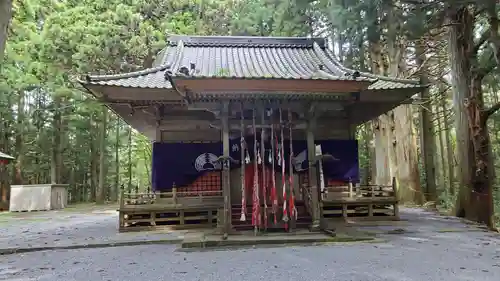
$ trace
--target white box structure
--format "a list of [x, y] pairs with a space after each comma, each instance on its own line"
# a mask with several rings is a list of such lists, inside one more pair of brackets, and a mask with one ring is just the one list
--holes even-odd
[[50, 210], [63, 209], [67, 206], [68, 196], [68, 185], [58, 184], [39, 184], [37, 185], [12, 185], [11, 187], [9, 211], [13, 212], [32, 211], [45, 211]]

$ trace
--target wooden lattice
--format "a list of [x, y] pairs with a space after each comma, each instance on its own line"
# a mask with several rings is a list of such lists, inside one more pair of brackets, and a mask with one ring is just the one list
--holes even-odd
[[179, 197], [193, 196], [200, 196], [198, 195], [206, 196], [221, 195], [209, 191], [218, 191], [222, 189], [221, 182], [221, 171], [211, 171], [213, 172], [208, 172], [203, 175], [199, 177], [193, 182], [187, 186], [178, 188], [177, 191], [181, 193], [179, 193]]

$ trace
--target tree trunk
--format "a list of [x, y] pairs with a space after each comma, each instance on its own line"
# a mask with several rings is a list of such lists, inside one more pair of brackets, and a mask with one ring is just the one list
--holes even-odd
[[14, 181], [13, 179], [14, 184], [19, 185], [23, 184], [23, 178], [22, 171], [24, 155], [24, 144], [23, 140], [25, 128], [24, 130], [24, 117], [25, 119], [24, 112], [24, 91], [19, 91], [18, 95], [17, 114], [17, 129], [15, 142], [17, 158], [14, 168]]
[[[426, 200], [435, 203], [436, 205], [437, 201], [436, 167], [434, 159], [436, 152], [436, 146], [432, 121], [433, 115], [429, 89], [427, 88], [421, 92], [421, 99], [425, 102], [420, 111], [420, 119], [422, 141], [421, 145], [424, 162], [426, 190], [427, 192]], [[420, 68], [420, 79], [422, 84], [426, 85], [430, 82], [427, 75], [427, 67], [424, 65], [425, 61], [425, 50], [423, 45], [419, 44], [416, 47], [417, 64]]]
[[467, 110], [469, 127], [469, 132], [472, 142], [472, 148], [474, 162], [473, 166], [471, 182], [470, 199], [471, 210], [466, 215], [467, 218], [483, 223], [490, 227], [494, 227], [494, 212], [492, 190], [493, 177], [494, 173], [491, 155], [490, 138], [488, 132], [487, 124], [488, 116], [483, 114], [484, 106], [482, 87], [482, 81], [483, 77], [480, 75], [474, 75], [472, 79], [472, 83], [469, 89], [469, 98], [464, 102]]
[[411, 105], [401, 105], [394, 110], [393, 118], [394, 124], [394, 152], [391, 154], [395, 156], [394, 162], [397, 166], [395, 175], [398, 182], [400, 199], [404, 202], [423, 204], [425, 200], [424, 195], [420, 187], [420, 179], [418, 165], [418, 160], [416, 138], [414, 131], [413, 117]]
[[[446, 144], [446, 148], [447, 170], [448, 168], [447, 175], [448, 183], [449, 187], [450, 195], [454, 196], [456, 194], [455, 185], [455, 169], [456, 163], [455, 159], [456, 159], [454, 152], [454, 146], [451, 140], [452, 139], [451, 135], [452, 133], [450, 127], [451, 119], [449, 114], [444, 114], [443, 118], [444, 128], [444, 139]], [[445, 112], [448, 110], [447, 101], [447, 95], [441, 99], [440, 99], [442, 111]], [[457, 140], [458, 142], [458, 137]]]
[[[36, 106], [34, 110], [35, 114], [34, 114], [32, 122], [33, 122], [37, 132], [41, 132], [45, 121], [41, 114], [43, 105], [43, 101], [42, 94], [39, 89], [36, 92]], [[42, 183], [42, 179], [44, 178], [45, 173], [41, 169], [37, 169], [35, 173], [35, 183], [37, 184]], [[36, 153], [35, 158], [35, 167], [39, 167], [43, 160], [42, 161], [43, 156]], [[36, 145], [41, 148], [43, 147], [43, 143], [42, 139], [41, 134], [36, 134]]]
[[6, 42], [8, 37], [8, 29], [12, 14], [12, 0], [0, 0], [0, 69], [1, 67], [4, 55]]
[[128, 193], [131, 193], [132, 191], [132, 129], [129, 125], [128, 136], [128, 171], [127, 169], [128, 175]]
[[53, 104], [54, 104], [54, 113], [52, 126], [53, 126], [52, 150], [51, 167], [51, 183], [55, 184], [60, 183], [61, 178], [61, 172], [60, 174], [61, 168], [61, 143], [62, 125], [61, 102], [62, 98], [59, 96], [55, 96]]
[[[411, 105], [401, 105], [395, 109], [378, 117], [374, 131], [376, 161], [377, 165], [375, 183], [383, 185], [391, 185], [394, 175], [397, 179], [399, 188], [399, 199], [403, 202], [410, 202], [423, 203], [424, 199], [420, 187], [420, 182], [418, 168], [418, 158]], [[380, 31], [373, 27], [369, 28], [368, 34], [372, 71], [376, 74], [397, 77], [400, 75], [400, 71], [406, 68], [402, 61], [405, 43], [398, 34], [402, 32], [401, 27], [396, 19], [400, 11], [390, 5], [386, 7], [386, 21], [391, 22], [385, 42], [387, 47], [386, 51], [387, 55], [385, 60], [382, 51], [382, 45], [380, 37]]]
[[[391, 155], [393, 141], [393, 134], [394, 126], [391, 125], [392, 117], [391, 119], [392, 112], [390, 112], [380, 116], [376, 119], [372, 121], [374, 150], [374, 160], [370, 160], [373, 164], [371, 180], [372, 178], [373, 184], [390, 185], [392, 181], [392, 176], [396, 168], [393, 155]], [[379, 39], [372, 35], [369, 47], [371, 65], [371, 69], [374, 74], [385, 75], [386, 71], [385, 70], [380, 41], [380, 36], [378, 36]]]
[[[437, 139], [439, 146], [439, 167], [440, 175], [439, 179], [441, 190], [447, 190], [449, 193], [450, 187], [447, 187], [447, 181], [448, 171], [447, 167], [448, 167], [450, 161], [446, 161], [445, 139], [444, 136], [447, 132], [445, 132], [445, 127], [443, 123], [446, 122], [445, 116], [440, 114], [440, 109], [439, 104], [436, 108], [436, 112], [438, 112], [436, 119], [437, 123]], [[442, 99], [446, 97], [441, 96], [437, 99]]]
[[372, 175], [372, 159], [374, 159], [373, 137], [372, 122], [368, 122], [364, 124], [363, 129], [363, 137], [365, 152], [367, 155], [367, 160], [365, 164], [364, 171], [364, 176], [362, 184], [367, 185], [371, 183], [372, 181], [371, 177]]
[[[6, 102], [6, 106], [4, 108], [0, 108], [0, 151], [6, 153], [10, 153], [10, 139], [11, 135], [10, 130], [12, 123], [12, 114], [11, 110], [12, 106], [11, 99], [9, 95], [4, 95], [8, 98], [5, 100], [0, 100], [1, 102]], [[0, 204], [0, 209], [8, 210], [8, 202], [10, 195], [10, 184], [8, 174], [8, 170], [6, 165], [0, 165], [0, 195], [1, 199]]]
[[117, 116], [116, 121], [116, 126], [115, 147], [115, 180], [114, 189], [112, 195], [112, 201], [116, 201], [118, 200], [118, 196], [120, 180], [120, 159], [119, 155], [120, 141], [120, 120]]
[[[91, 137], [89, 141], [90, 145], [90, 201], [96, 201], [96, 193], [98, 182], [98, 158], [99, 158], [97, 141], [96, 138]], [[90, 128], [91, 136], [95, 135], [95, 117], [93, 112], [90, 119]]]
[[470, 80], [470, 75], [468, 71], [470, 68], [470, 63], [465, 55], [472, 44], [472, 30], [473, 24], [471, 20], [465, 21], [465, 16], [458, 13], [465, 13], [461, 7], [461, 11], [457, 9], [449, 27], [449, 50], [451, 69], [451, 75], [453, 94], [453, 99], [455, 114], [455, 124], [457, 145], [456, 150], [457, 164], [457, 170], [459, 178], [459, 191], [456, 206], [456, 215], [464, 218], [470, 207], [468, 203], [469, 199], [469, 194], [468, 190], [471, 177], [471, 166], [472, 160], [470, 150], [471, 146], [470, 142], [466, 110], [464, 102], [468, 95], [468, 87]]
[[489, 137], [486, 123], [488, 116], [484, 111], [482, 91], [482, 81], [484, 74], [471, 67], [477, 65], [477, 52], [473, 41], [475, 20], [474, 11], [470, 11], [468, 7], [461, 6], [450, 10], [449, 17], [451, 23], [449, 29], [449, 40], [452, 81], [456, 114], [456, 119], [458, 162], [460, 177], [460, 188], [456, 206], [456, 212], [457, 216], [463, 217], [493, 226], [493, 206], [491, 188], [493, 171], [491, 163]]
[[107, 108], [104, 106], [102, 106], [102, 115], [100, 135], [100, 139], [99, 162], [99, 181], [98, 188], [96, 194], [96, 204], [103, 204], [105, 200], [106, 173], [105, 168], [106, 143], [107, 121]]

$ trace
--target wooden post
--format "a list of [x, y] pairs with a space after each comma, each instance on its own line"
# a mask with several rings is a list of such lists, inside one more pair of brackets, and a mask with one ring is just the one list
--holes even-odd
[[394, 193], [394, 194], [396, 201], [394, 205], [394, 216], [397, 218], [395, 219], [399, 219], [399, 201], [397, 181], [395, 177], [393, 177], [392, 180], [392, 185]]
[[353, 196], [353, 186], [352, 181], [349, 181], [348, 186], [349, 198], [352, 198]]
[[231, 228], [231, 208], [230, 185], [230, 163], [229, 159], [230, 153], [229, 126], [229, 102], [224, 102], [221, 114], [222, 132], [223, 155], [224, 159], [222, 162], [222, 188], [224, 200], [224, 238], [226, 238]]
[[150, 225], [152, 226], [156, 226], [156, 211], [155, 213], [154, 211], [150, 213]]
[[183, 208], [181, 211], [180, 209], [179, 216], [180, 221], [179, 223], [180, 225], [184, 225], [185, 223], [185, 216]]
[[316, 149], [313, 130], [316, 125], [316, 119], [314, 116], [310, 116], [308, 121], [307, 132], [307, 146], [309, 167], [308, 171], [309, 179], [309, 184], [311, 189], [312, 217], [312, 222], [311, 229], [315, 230], [320, 227], [320, 206], [319, 201], [318, 182], [318, 178], [317, 167], [315, 159], [316, 159]]
[[174, 205], [177, 205], [177, 189], [178, 188], [174, 187], [172, 189], [172, 201]]
[[119, 198], [120, 202], [119, 200], [120, 204], [119, 202], [120, 209], [124, 207], [125, 203], [124, 205], [125, 201], [124, 203], [124, 191], [122, 188], [120, 195], [120, 200]]
[[213, 225], [213, 211], [211, 210], [209, 210], [207, 216], [208, 214], [207, 219], [208, 217], [208, 223], [209, 225]]
[[119, 230], [123, 230], [121, 229], [125, 227], [125, 213], [124, 215], [123, 211], [120, 210], [119, 213]]

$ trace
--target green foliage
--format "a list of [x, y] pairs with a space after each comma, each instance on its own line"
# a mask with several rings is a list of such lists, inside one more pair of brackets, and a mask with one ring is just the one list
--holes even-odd
[[[6, 48], [5, 58], [0, 74], [0, 128], [7, 128], [0, 131], [0, 149], [15, 156], [19, 161], [11, 167], [12, 182], [18, 180], [15, 165], [20, 169], [23, 183], [47, 183], [55, 176], [58, 182], [70, 183], [75, 190], [73, 195], [78, 200], [93, 200], [99, 172], [106, 173], [107, 194], [119, 186], [136, 186], [144, 190], [150, 187], [151, 161], [151, 141], [133, 130], [131, 144], [128, 143], [128, 126], [113, 116], [108, 123], [105, 151], [100, 151], [99, 129], [102, 116], [101, 105], [95, 101], [75, 82], [75, 78], [86, 73], [120, 73], [150, 67], [156, 55], [164, 46], [168, 34], [228, 35], [233, 34], [260, 35], [308, 35], [311, 29], [305, 24], [308, 20], [304, 3], [284, 1], [256, 0], [250, 1], [214, 0], [181, 0], [79, 1], [28, 0], [14, 2], [14, 15]], [[98, 171], [100, 153], [105, 153], [105, 171]]]
[[[250, 0], [244, 1], [222, 0], [130, 0], [124, 1], [26, 0], [14, 2], [14, 12], [4, 61], [0, 70], [0, 150], [17, 157], [24, 183], [43, 183], [51, 180], [54, 164], [60, 168], [59, 181], [77, 187], [79, 199], [92, 199], [92, 189], [96, 187], [99, 171], [107, 174], [108, 194], [118, 186], [137, 186], [146, 190], [150, 185], [151, 161], [151, 141], [132, 130], [132, 141], [128, 143], [128, 126], [112, 115], [108, 123], [105, 150], [100, 152], [99, 128], [102, 120], [101, 105], [89, 97], [82, 88], [75, 83], [75, 78], [86, 73], [118, 73], [142, 69], [151, 65], [156, 55], [164, 46], [168, 34], [234, 35], [289, 36], [323, 36], [332, 38], [336, 55], [349, 67], [364, 70], [370, 69], [370, 42], [379, 41], [387, 57], [389, 39], [397, 38], [408, 56], [407, 74], [413, 69], [414, 49], [418, 42], [432, 41], [432, 45], [443, 49], [442, 38], [429, 36], [429, 31], [435, 28], [436, 12], [443, 7], [430, 5], [424, 9], [413, 4], [393, 5], [395, 1], [339, 0]], [[369, 152], [371, 143], [370, 130], [366, 126], [358, 130], [360, 145], [360, 162], [363, 172], [371, 163]], [[498, 72], [485, 78], [486, 104], [498, 103]], [[495, 157], [500, 155], [500, 137], [497, 133], [500, 117], [494, 114], [489, 123], [492, 133], [492, 147]], [[450, 187], [440, 189], [440, 201], [447, 207], [452, 207], [454, 200]], [[443, 106], [435, 102], [430, 106], [441, 109], [434, 118], [441, 121], [447, 113], [451, 103], [447, 100]], [[445, 183], [447, 164], [436, 158], [440, 168], [439, 177]], [[448, 124], [449, 143], [453, 148], [456, 141], [452, 124]], [[442, 73], [433, 73], [436, 85], [445, 85]], [[100, 153], [105, 153], [105, 170], [98, 171]], [[480, 64], [488, 62], [489, 52], [481, 49]], [[16, 177], [16, 168], [11, 164], [12, 182]], [[445, 51], [434, 51], [434, 55], [446, 56]], [[218, 75], [227, 76], [227, 70], [221, 68]], [[440, 92], [432, 88], [433, 97]], [[436, 128], [436, 139], [441, 136]], [[434, 65], [439, 65], [436, 61], [428, 60]], [[454, 165], [453, 159], [447, 161]]]

